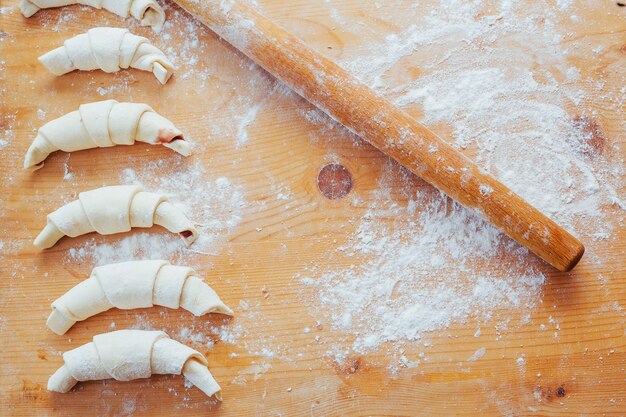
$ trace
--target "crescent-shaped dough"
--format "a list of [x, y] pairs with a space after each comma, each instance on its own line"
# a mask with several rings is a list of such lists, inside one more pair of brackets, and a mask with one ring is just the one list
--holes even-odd
[[143, 142], [155, 145], [160, 144], [186, 156], [191, 154], [191, 144], [184, 139], [182, 132], [175, 127], [172, 122], [156, 113], [149, 105], [138, 103], [120, 103], [115, 100], [106, 100], [81, 105], [78, 110], [69, 113], [45, 124], [39, 129], [36, 137], [27, 152], [24, 163], [24, 169], [38, 169], [43, 166], [43, 162], [51, 152], [60, 150], [70, 152], [98, 147], [109, 147], [117, 145], [132, 145], [136, 141]]
[[132, 227], [150, 227], [155, 224], [160, 225], [172, 232], [180, 234], [185, 243], [189, 245], [196, 240], [198, 233], [191, 221], [177, 208], [167, 201], [166, 197], [156, 193], [144, 192], [142, 186], [130, 185], [121, 185], [104, 187], [80, 193], [78, 199], [61, 207], [47, 216], [47, 225], [34, 240], [34, 245], [41, 249], [46, 249], [51, 247], [64, 236], [74, 237], [95, 231], [104, 235], [130, 231]]
[[85, 5], [107, 10], [120, 16], [126, 18], [130, 15], [139, 20], [142, 26], [151, 26], [156, 32], [160, 32], [163, 26], [165, 19], [165, 13], [159, 4], [154, 0], [22, 0], [19, 5], [20, 10], [25, 17], [30, 17], [41, 9], [60, 7], [75, 4]]
[[152, 72], [161, 83], [165, 84], [172, 74], [174, 67], [161, 50], [152, 45], [146, 38], [132, 34], [127, 29], [106, 27], [98, 27], [64, 41], [64, 45], [49, 52], [39, 57], [39, 61], [51, 72], [58, 76], [77, 70], [91, 70], [100, 69], [108, 73], [112, 73], [130, 67], [146, 71]]
[[190, 382], [201, 390], [208, 396], [214, 396], [221, 401], [221, 389], [207, 368], [207, 359], [199, 352], [170, 338], [165, 332], [159, 331], [129, 330], [120, 330], [94, 336], [93, 341], [63, 354], [65, 364], [50, 377], [47, 388], [51, 391], [66, 393], [78, 382], [113, 378], [119, 381], [127, 381], [142, 378], [147, 378], [154, 374], [183, 374]]
[[122, 309], [130, 309], [151, 307], [157, 305], [176, 309], [181, 307], [198, 316], [214, 312], [233, 316], [233, 311], [225, 305], [212, 288], [205, 284], [192, 268], [172, 265], [165, 260], [140, 260], [106, 265], [94, 268], [90, 277], [77, 285], [52, 303], [53, 310], [48, 319], [47, 325], [55, 333], [62, 335], [77, 322], [115, 307]]

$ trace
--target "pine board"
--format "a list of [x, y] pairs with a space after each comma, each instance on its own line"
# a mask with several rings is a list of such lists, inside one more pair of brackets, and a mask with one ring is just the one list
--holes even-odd
[[[530, 322], [502, 334], [493, 326], [483, 325], [481, 339], [474, 338], [475, 326], [454, 325], [430, 336], [429, 360], [417, 367], [388, 371], [388, 348], [334, 362], [325, 353], [332, 342], [346, 336], [317, 325], [310, 308], [301, 301], [302, 286], [295, 277], [313, 265], [321, 269], [348, 267], [354, 260], [328, 255], [346, 241], [378, 187], [379, 178], [389, 165], [388, 158], [331, 123], [311, 123], [306, 116], [312, 109], [304, 100], [279, 90], [270, 77], [209, 30], [197, 28], [200, 59], [194, 63], [178, 63], [182, 70], [163, 88], [150, 75], [129, 70], [115, 76], [94, 72], [54, 78], [36, 61], [36, 57], [95, 25], [126, 25], [164, 48], [184, 41], [176, 31], [170, 40], [161, 39], [145, 28], [103, 12], [77, 7], [41, 12], [29, 20], [22, 18], [12, 0], [1, 3], [8, 10], [0, 16], [2, 88], [1, 127], [12, 134], [0, 158], [3, 188], [0, 213], [3, 223], [0, 341], [0, 404], [3, 415], [63, 416], [258, 415], [318, 416], [335, 415], [626, 415], [626, 329], [623, 309], [605, 307], [626, 305], [625, 231], [617, 229], [613, 240], [594, 244], [594, 249], [572, 273], [561, 274], [538, 262], [537, 266], [548, 277], [540, 304], [533, 310]], [[187, 163], [169, 151], [141, 145], [120, 149], [100, 149], [49, 157], [43, 170], [34, 174], [21, 171], [22, 157], [42, 119], [37, 110], [45, 110], [45, 121], [75, 109], [79, 103], [107, 98], [147, 102], [202, 145], [192, 161], [201, 163], [208, 179], [224, 176], [244, 188], [245, 203], [238, 226], [223, 232], [214, 254], [194, 256], [192, 263], [230, 306], [245, 317], [247, 304], [254, 303], [258, 324], [252, 319], [194, 318], [185, 313], [156, 308], [137, 312], [109, 311], [76, 326], [62, 338], [44, 328], [50, 302], [89, 273], [94, 263], [68, 261], [68, 252], [95, 237], [67, 238], [46, 253], [37, 253], [30, 243], [44, 223], [45, 215], [77, 192], [118, 182], [122, 169], [169, 158], [180, 164]], [[224, 403], [207, 400], [197, 389], [185, 388], [180, 377], [156, 377], [145, 381], [83, 383], [67, 396], [47, 393], [46, 380], [62, 362], [60, 353], [89, 341], [93, 334], [136, 325], [138, 315], [175, 336], [182, 325], [203, 330], [216, 344], [209, 349], [203, 341], [192, 345], [208, 355], [212, 372], [223, 388]], [[626, 9], [605, 0], [579, 18], [586, 24], [577, 24], [563, 16], [565, 40], [605, 49], [601, 56], [577, 56], [574, 65], [604, 84], [604, 91], [623, 94], [626, 53]], [[339, 59], [359, 43], [333, 21], [324, 2], [267, 0], [260, 2], [264, 12], [330, 58]], [[595, 120], [605, 137], [618, 142], [612, 149], [624, 149], [623, 113], [605, 106], [601, 94], [579, 105]], [[318, 191], [317, 178], [320, 168], [331, 162], [344, 164], [354, 179], [350, 197], [330, 201]], [[352, 0], [332, 2], [345, 16], [371, 17], [372, 25], [382, 25], [374, 5]], [[241, 120], [241, 108], [262, 101], [244, 144], [236, 129], [223, 129]], [[213, 326], [235, 326], [239, 322], [248, 327], [234, 345], [205, 330]], [[538, 323], [547, 323], [552, 316], [559, 317], [559, 336], [537, 331]], [[255, 352], [266, 342], [283, 352], [274, 358]], [[398, 173], [395, 199], [405, 201], [406, 180]], [[194, 19], [183, 14], [172, 20], [183, 27]], [[96, 237], [97, 244], [114, 243], [120, 236]], [[412, 188], [429, 190], [419, 179], [408, 178]], [[286, 201], [275, 197], [280, 187], [291, 191]], [[405, 355], [414, 358], [421, 348], [408, 345]], [[477, 361], [467, 361], [482, 346], [486, 354]], [[515, 361], [523, 353], [526, 363], [523, 373]], [[168, 18], [181, 11], [174, 5], [168, 8]], [[518, 319], [515, 309], [502, 312]], [[68, 166], [74, 178], [63, 179]], [[195, 70], [202, 72], [205, 81], [199, 82]]]

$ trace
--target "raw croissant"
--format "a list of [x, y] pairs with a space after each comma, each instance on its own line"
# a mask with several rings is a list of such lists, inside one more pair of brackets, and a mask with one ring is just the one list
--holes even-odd
[[127, 29], [106, 27], [98, 27], [64, 41], [64, 45], [49, 52], [39, 57], [39, 61], [51, 72], [57, 76], [65, 74], [75, 70], [91, 70], [100, 69], [108, 73], [112, 73], [130, 67], [146, 71], [151, 71], [161, 83], [165, 84], [172, 74], [174, 68], [163, 52], [151, 44], [148, 39], [130, 33]]
[[94, 268], [90, 277], [77, 285], [52, 303], [53, 310], [48, 319], [47, 324], [52, 331], [60, 335], [64, 334], [77, 321], [81, 321], [114, 307], [125, 309], [143, 308], [158, 305], [175, 309], [181, 307], [198, 316], [213, 312], [232, 315], [232, 310], [226, 306], [215, 292], [197, 276], [192, 268], [171, 265], [169, 262], [161, 260], [141, 260], [107, 265]]
[[80, 105], [79, 109], [47, 123], [39, 129], [36, 137], [27, 152], [24, 163], [24, 169], [38, 169], [43, 166], [43, 162], [50, 153], [59, 150], [70, 152], [98, 147], [109, 147], [117, 145], [131, 145], [136, 141], [152, 144], [160, 144], [188, 157], [191, 153], [191, 146], [183, 137], [182, 132], [175, 127], [172, 122], [156, 113], [149, 105], [138, 103], [120, 103], [114, 100], [107, 100]]
[[88, 5], [102, 10], [102, 8], [125, 18], [131, 15], [140, 21], [142, 26], [151, 26], [157, 33], [162, 29], [165, 19], [165, 14], [163, 10], [155, 0], [22, 0], [19, 6], [22, 13], [25, 17], [29, 17], [33, 15], [41, 9], [59, 7], [75, 4]]
[[141, 378], [147, 378], [154, 374], [183, 374], [190, 382], [201, 390], [208, 396], [214, 396], [221, 401], [221, 389], [207, 368], [207, 359], [199, 352], [170, 338], [166, 333], [161, 331], [120, 330], [94, 336], [93, 341], [63, 354], [65, 364], [52, 375], [48, 382], [48, 390], [62, 393], [66, 393], [78, 382], [113, 378], [119, 381], [128, 381]]
[[80, 193], [78, 199], [61, 207], [47, 216], [47, 225], [34, 241], [35, 246], [42, 249], [50, 248], [60, 239], [64, 236], [76, 237], [94, 231], [104, 235], [112, 234], [129, 231], [133, 227], [150, 227], [155, 224], [160, 225], [172, 232], [180, 234], [185, 243], [189, 245], [195, 241], [198, 233], [191, 221], [162, 195], [149, 192], [144, 192], [142, 186], [130, 185], [120, 185], [100, 188]]

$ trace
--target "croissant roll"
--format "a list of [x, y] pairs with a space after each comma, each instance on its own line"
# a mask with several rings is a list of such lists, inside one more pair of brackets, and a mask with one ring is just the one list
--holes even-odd
[[225, 305], [212, 288], [205, 284], [192, 268], [172, 265], [165, 260], [140, 260], [106, 265], [94, 268], [90, 277], [77, 285], [52, 303], [53, 310], [48, 319], [47, 325], [55, 333], [62, 335], [78, 321], [81, 321], [112, 308], [127, 309], [144, 308], [156, 305], [168, 307], [174, 309], [181, 307], [198, 316], [210, 313], [233, 315], [233, 311]]
[[69, 152], [99, 147], [111, 147], [117, 145], [132, 145], [137, 141], [155, 145], [163, 145], [185, 156], [190, 156], [192, 148], [191, 144], [185, 140], [181, 131], [175, 127], [172, 122], [155, 112], [150, 106], [140, 103], [120, 103], [114, 100], [106, 100], [81, 105], [78, 110], [69, 113], [45, 124], [38, 130], [37, 135], [26, 153], [24, 164], [24, 169], [37, 170], [43, 166], [43, 162], [51, 153], [59, 150]]
[[130, 231], [132, 227], [151, 227], [155, 224], [160, 225], [174, 233], [178, 233], [188, 246], [196, 240], [198, 233], [192, 222], [177, 208], [167, 201], [166, 197], [156, 193], [144, 192], [142, 186], [132, 185], [120, 185], [100, 188], [80, 193], [78, 199], [63, 206], [47, 216], [47, 225], [35, 239], [34, 244], [37, 248], [46, 249], [51, 247], [64, 236], [74, 237], [93, 232], [106, 235]]
[[170, 338], [165, 332], [159, 331], [129, 330], [121, 330], [94, 336], [93, 341], [63, 354], [64, 365], [51, 376], [48, 382], [47, 390], [63, 393], [69, 392], [79, 381], [103, 380], [112, 378], [119, 381], [127, 381], [149, 377], [155, 374], [183, 374], [190, 382], [201, 390], [209, 397], [214, 396], [221, 401], [221, 388], [207, 368], [207, 359], [199, 352]]
[[132, 16], [140, 21], [142, 26], [151, 26], [155, 32], [160, 32], [163, 26], [165, 19], [165, 13], [159, 4], [154, 0], [22, 0], [19, 5], [20, 10], [25, 17], [30, 17], [41, 9], [61, 7], [69, 5], [78, 4], [90, 6], [99, 9], [104, 9], [125, 18]]
[[100, 69], [108, 73], [112, 73], [129, 67], [146, 71], [152, 72], [161, 84], [165, 84], [172, 75], [174, 67], [161, 50], [151, 44], [148, 39], [130, 33], [127, 29], [106, 27], [98, 27], [64, 41], [64, 45], [49, 52], [39, 57], [39, 61], [51, 72], [58, 76], [77, 70], [83, 70], [87, 71]]

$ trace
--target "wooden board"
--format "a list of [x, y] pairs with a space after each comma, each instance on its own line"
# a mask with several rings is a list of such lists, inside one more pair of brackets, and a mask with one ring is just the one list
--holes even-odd
[[[504, 332], [494, 320], [483, 324], [481, 338], [474, 337], [476, 325], [455, 325], [429, 334], [428, 360], [418, 366], [389, 371], [390, 344], [366, 354], [351, 353], [340, 362], [327, 352], [348, 336], [318, 323], [315, 308], [302, 297], [303, 288], [296, 276], [312, 269], [347, 268], [355, 259], [335, 255], [335, 249], [348, 241], [378, 190], [380, 176], [389, 171], [388, 159], [330, 122], [312, 123], [308, 114], [313, 108], [297, 96], [284, 93], [265, 72], [168, 2], [168, 20], [177, 26], [168, 40], [109, 13], [75, 6], [43, 12], [24, 20], [13, 0], [2, 3], [0, 34], [1, 106], [0, 125], [8, 144], [2, 150], [2, 233], [0, 351], [0, 404], [3, 415], [63, 416], [252, 415], [626, 415], [626, 332], [625, 328], [626, 278], [623, 215], [619, 208], [605, 207], [609, 219], [617, 224], [610, 239], [594, 242], [582, 263], [570, 274], [559, 274], [538, 262], [536, 267], [548, 277], [541, 298], [527, 322]], [[242, 217], [234, 227], [222, 230], [212, 253], [186, 256], [238, 315], [232, 321], [218, 317], [193, 318], [188, 313], [158, 308], [130, 312], [111, 310], [76, 326], [61, 338], [44, 327], [50, 302], [91, 272], [94, 259], [71, 255], [71, 250], [92, 241], [99, 245], [117, 242], [121, 236], [68, 238], [46, 253], [36, 253], [30, 242], [43, 225], [46, 214], [81, 191], [119, 182], [122, 170], [171, 159], [175, 165], [200, 163], [208, 182], [223, 176], [242, 189], [244, 205], [235, 215]], [[93, 335], [111, 330], [113, 322], [116, 329], [144, 324], [179, 336], [181, 328], [191, 329], [191, 344], [208, 355], [212, 372], [224, 389], [222, 405], [206, 399], [197, 389], [185, 387], [181, 377], [157, 377], [143, 381], [82, 383], [67, 395], [50, 394], [45, 388], [47, 379], [62, 362], [60, 353], [89, 341]], [[21, 170], [23, 156], [38, 125], [75, 109], [81, 103], [105, 98], [145, 102], [171, 119], [200, 146], [192, 161], [184, 161], [167, 150], [141, 145], [53, 155], [36, 175]], [[626, 9], [606, 0], [580, 10], [576, 20], [563, 10], [563, 45], [577, 41], [571, 63], [586, 77], [603, 83], [603, 92], [587, 98], [572, 112], [591, 115], [618, 158], [624, 158], [624, 116], [623, 107], [605, 105], [608, 94], [624, 101], [626, 46]], [[150, 74], [132, 70], [113, 75], [94, 72], [52, 77], [35, 58], [90, 27], [104, 25], [128, 26], [181, 58], [176, 76], [162, 88]], [[326, 2], [265, 0], [260, 4], [266, 14], [332, 59], [342, 59], [369, 41], [342, 30], [336, 15], [370, 21], [372, 26], [394, 32], [398, 27], [378, 18], [381, 5], [349, 0]], [[347, 198], [328, 200], [318, 190], [317, 178], [320, 168], [329, 163], [342, 163], [353, 176], [353, 188]], [[394, 201], [407, 203], [406, 190], [433, 190], [391, 165]], [[398, 23], [416, 10], [411, 4], [396, 4], [385, 16], [397, 14]], [[222, 341], [213, 328], [240, 330], [234, 342]], [[408, 342], [402, 352], [413, 361], [426, 347]], [[540, 325], [557, 319], [558, 337], [552, 331], [537, 331]], [[420, 77], [418, 66], [413, 71], [389, 72], [386, 76]], [[517, 309], [503, 309], [494, 313], [520, 320]], [[253, 121], [240, 132], [242, 109]], [[449, 125], [432, 126], [443, 134], [450, 134]], [[476, 360], [467, 360], [482, 347], [485, 353]], [[155, 175], [168, 176], [167, 164], [162, 173], [156, 165]], [[526, 364], [521, 371], [517, 361], [522, 355]], [[601, 47], [601, 54], [584, 53]]]

